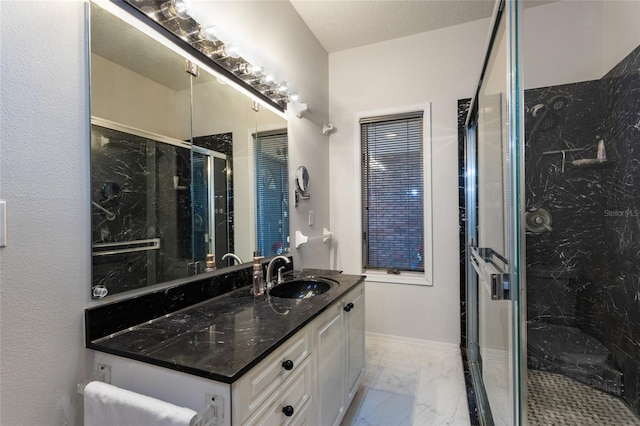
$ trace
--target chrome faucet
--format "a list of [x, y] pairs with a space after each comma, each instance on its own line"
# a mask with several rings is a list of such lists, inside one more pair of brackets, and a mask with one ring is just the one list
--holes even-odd
[[[273, 271], [274, 263], [279, 259], [284, 260], [286, 264], [290, 263], [290, 258], [280, 255], [271, 259], [267, 267], [266, 278], [266, 282], [267, 288], [271, 288], [275, 284], [273, 281]], [[281, 270], [285, 267], [281, 267], [278, 271], [277, 278], [277, 285], [283, 282]]]
[[235, 254], [233, 253], [226, 253], [222, 258], [221, 260], [223, 261], [227, 259], [227, 258], [231, 258], [234, 259], [237, 264], [242, 264], [243, 262], [241, 258]]

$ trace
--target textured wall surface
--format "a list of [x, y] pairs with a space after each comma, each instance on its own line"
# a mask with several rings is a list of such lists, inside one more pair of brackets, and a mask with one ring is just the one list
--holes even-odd
[[7, 201], [9, 215], [7, 247], [0, 249], [1, 344], [0, 349], [1, 367], [0, 424], [9, 425], [78, 424], [82, 397], [76, 392], [76, 384], [84, 379], [86, 352], [83, 346], [83, 310], [89, 300], [90, 266], [89, 152], [88, 102], [83, 2], [7, 2], [3, 1], [0, 12], [2, 45], [1, 68], [2, 79], [1, 134], [2, 142], [1, 198]]

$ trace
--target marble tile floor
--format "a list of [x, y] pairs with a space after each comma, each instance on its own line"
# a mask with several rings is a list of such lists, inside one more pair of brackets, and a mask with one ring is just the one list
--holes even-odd
[[379, 335], [373, 336], [366, 337], [366, 372], [354, 400], [342, 421], [343, 426], [389, 426], [470, 425], [461, 355], [457, 348], [443, 348], [419, 345], [419, 343], [390, 339]]

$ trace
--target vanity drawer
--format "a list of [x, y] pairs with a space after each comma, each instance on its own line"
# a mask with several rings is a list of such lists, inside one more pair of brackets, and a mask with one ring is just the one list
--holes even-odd
[[297, 370], [295, 374], [289, 378], [277, 392], [246, 421], [243, 425], [294, 425], [305, 424], [310, 411], [312, 386], [312, 365], [308, 357]]
[[235, 408], [234, 421], [239, 423], [245, 420], [250, 414], [270, 397], [283, 382], [300, 370], [303, 362], [309, 355], [311, 350], [311, 341], [309, 327], [305, 328], [289, 339], [280, 347], [233, 384], [232, 393], [234, 400], [233, 404]]

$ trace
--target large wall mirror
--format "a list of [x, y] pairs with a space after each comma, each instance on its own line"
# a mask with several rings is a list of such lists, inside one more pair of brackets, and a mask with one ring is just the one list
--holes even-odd
[[279, 115], [258, 105], [246, 95], [201, 68], [197, 77], [185, 72], [185, 57], [97, 5], [90, 2], [91, 99], [92, 297], [98, 298], [207, 272], [206, 255], [214, 255], [217, 270], [235, 262], [250, 261], [254, 251], [259, 249], [265, 257], [288, 251], [288, 173], [287, 122]]

